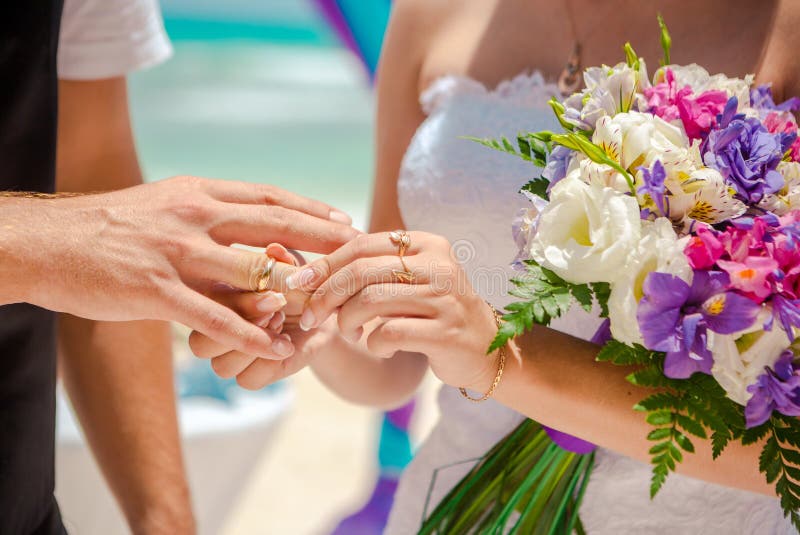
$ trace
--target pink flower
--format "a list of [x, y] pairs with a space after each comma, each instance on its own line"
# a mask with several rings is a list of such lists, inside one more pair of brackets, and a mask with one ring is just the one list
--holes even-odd
[[695, 236], [691, 237], [684, 250], [684, 253], [687, 258], [689, 265], [694, 269], [708, 269], [714, 265], [724, 252], [724, 248], [722, 243], [717, 237], [714, 232], [706, 227], [700, 227], [697, 231]]
[[[798, 126], [793, 114], [788, 111], [773, 111], [768, 113], [763, 122], [764, 125], [770, 133], [794, 133], [798, 131]], [[798, 137], [789, 148], [790, 156], [794, 162], [800, 161], [800, 137]]]
[[644, 92], [650, 112], [669, 122], [680, 119], [687, 135], [691, 139], [701, 139], [716, 123], [716, 118], [723, 110], [728, 99], [727, 94], [723, 91], [707, 91], [695, 97], [691, 87], [687, 85], [678, 90], [674, 74], [671, 69], [666, 69], [664, 76], [665, 81], [645, 89]]
[[723, 260], [718, 260], [717, 264], [721, 269], [729, 274], [732, 287], [739, 290], [750, 297], [755, 297], [757, 302], [761, 302], [772, 294], [772, 286], [768, 278], [774, 273], [778, 266], [778, 262], [772, 258], [756, 256], [746, 257], [743, 263]]

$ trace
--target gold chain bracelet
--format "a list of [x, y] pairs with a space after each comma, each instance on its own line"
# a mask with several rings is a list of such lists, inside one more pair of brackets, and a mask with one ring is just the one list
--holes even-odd
[[[471, 397], [464, 387], [458, 388], [461, 395], [468, 400], [476, 403], [485, 401], [493, 395], [501, 380], [504, 371], [506, 360], [506, 346], [504, 345], [498, 349], [499, 362], [497, 372], [493, 382], [489, 389], [482, 397], [478, 398]], [[495, 319], [498, 329], [501, 328], [502, 316], [493, 305], [487, 303], [491, 309]]]

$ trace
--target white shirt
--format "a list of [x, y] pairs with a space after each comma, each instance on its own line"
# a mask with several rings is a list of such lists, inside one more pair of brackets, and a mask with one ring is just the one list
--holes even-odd
[[65, 0], [61, 24], [58, 54], [58, 74], [60, 79], [79, 80], [99, 79], [123, 76], [133, 71], [155, 65], [167, 59], [173, 52], [164, 28], [158, 0]]

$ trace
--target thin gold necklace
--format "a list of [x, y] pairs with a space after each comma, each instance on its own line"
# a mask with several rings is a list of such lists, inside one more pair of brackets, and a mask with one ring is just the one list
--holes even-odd
[[557, 85], [560, 92], [564, 95], [569, 95], [577, 91], [581, 84], [581, 78], [580, 74], [581, 68], [581, 44], [578, 38], [571, 2], [566, 0], [566, 7], [570, 29], [573, 41], [573, 48], [571, 53], [568, 57], [566, 64], [559, 77]]

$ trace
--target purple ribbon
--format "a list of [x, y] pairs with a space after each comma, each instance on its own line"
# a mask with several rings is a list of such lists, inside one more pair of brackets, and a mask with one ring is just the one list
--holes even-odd
[[[553, 442], [563, 449], [578, 454], [588, 454], [595, 450], [597, 446], [589, 442], [549, 427], [543, 426], [544, 429]], [[605, 319], [589, 342], [599, 345], [604, 345], [612, 338], [610, 330], [610, 323], [609, 319]]]

